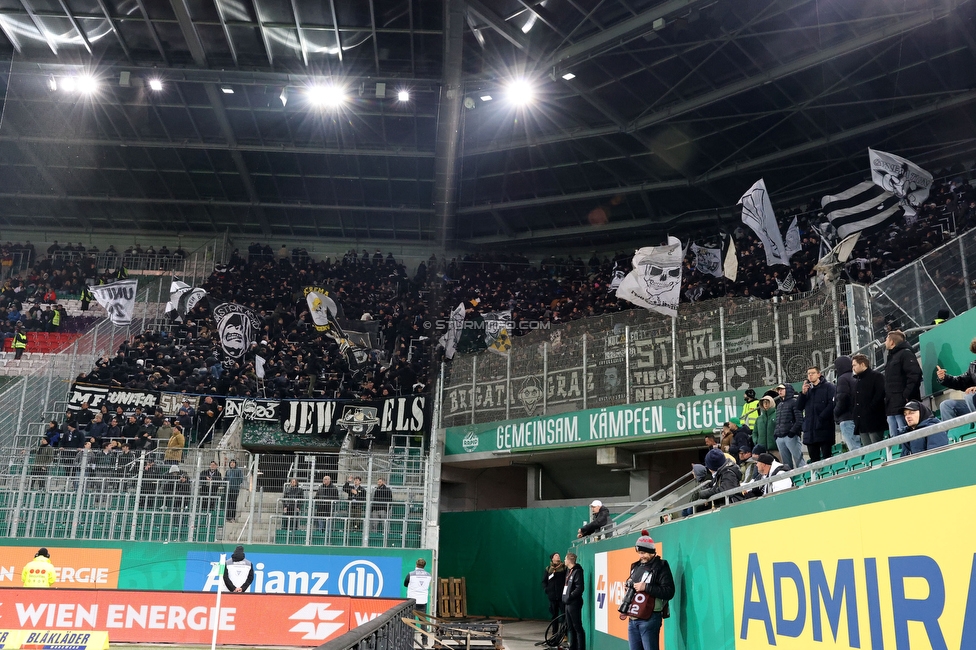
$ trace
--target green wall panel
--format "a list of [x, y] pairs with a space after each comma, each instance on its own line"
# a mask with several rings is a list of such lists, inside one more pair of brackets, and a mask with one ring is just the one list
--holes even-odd
[[[918, 495], [969, 486], [976, 483], [972, 469], [976, 463], [976, 444], [965, 444], [928, 455], [897, 461], [887, 466], [830, 480], [659, 526], [651, 531], [652, 537], [663, 545], [663, 557], [669, 561], [675, 578], [676, 595], [671, 605], [672, 617], [665, 622], [667, 650], [685, 650], [735, 648], [738, 624], [733, 615], [731, 530], [735, 528]], [[592, 576], [596, 552], [632, 548], [637, 534], [585, 545], [579, 554], [587, 576], [584, 615], [589, 650], [627, 650], [626, 642], [594, 630], [595, 591]], [[903, 518], [885, 523], [893, 539], [903, 538], [905, 555], [927, 552], [911, 543], [926, 513], [906, 511]], [[830, 530], [823, 530], [823, 545], [828, 550], [831, 543]], [[976, 524], [962, 523], [972, 529], [970, 540], [976, 535]], [[815, 647], [849, 647], [818, 642]], [[799, 554], [795, 561], [805, 564], [809, 557]], [[753, 644], [751, 632], [748, 647], [767, 647]], [[870, 641], [863, 641], [861, 647], [871, 647]]]
[[976, 309], [967, 312], [921, 334], [919, 341], [923, 373], [923, 394], [928, 395], [945, 389], [938, 381], [936, 374], [936, 365], [942, 366], [950, 375], [961, 375], [967, 371], [969, 363], [976, 359], [969, 349], [969, 345], [976, 333]]
[[542, 587], [542, 578], [550, 554], [556, 552], [565, 555], [581, 524], [589, 518], [588, 507], [566, 507], [445, 513], [441, 514], [439, 577], [465, 577], [469, 614], [534, 619], [548, 619], [548, 602]]

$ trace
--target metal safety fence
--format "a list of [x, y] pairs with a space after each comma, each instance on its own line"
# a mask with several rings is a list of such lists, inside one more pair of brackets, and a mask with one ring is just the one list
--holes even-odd
[[55, 539], [210, 542], [255, 542], [300, 545], [408, 548], [423, 548], [430, 483], [426, 458], [396, 454], [344, 452], [332, 453], [254, 454], [241, 450], [211, 449], [168, 450], [154, 444], [148, 449], [71, 449], [34, 446], [4, 449], [5, 462], [0, 467], [0, 537], [37, 537]]
[[884, 339], [886, 326], [906, 330], [930, 325], [942, 310], [947, 311], [950, 317], [961, 314], [974, 306], [974, 290], [976, 286], [976, 230], [970, 230], [869, 286], [850, 285], [846, 288], [849, 307], [849, 323], [853, 349], [873, 350], [879, 359], [881, 352], [875, 343]]
[[774, 300], [722, 299], [682, 306], [674, 319], [643, 310], [631, 310], [535, 330], [514, 339], [509, 355], [486, 353], [456, 356], [444, 370], [441, 426], [448, 427], [734, 390], [800, 380], [810, 365], [829, 368], [838, 354], [850, 352], [846, 298], [842, 288], [827, 288]]

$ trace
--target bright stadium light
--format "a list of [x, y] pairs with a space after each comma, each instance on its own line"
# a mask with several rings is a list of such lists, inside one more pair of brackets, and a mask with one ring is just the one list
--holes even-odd
[[483, 102], [487, 102], [492, 101], [493, 97], [487, 94], [485, 95], [480, 96], [480, 98]]
[[569, 81], [575, 78], [576, 75], [570, 72], [568, 72], [562, 75], [562, 79]]
[[162, 81], [158, 78], [154, 78], [149, 80], [149, 85], [152, 91], [161, 91], [163, 87]]
[[336, 85], [312, 86], [308, 88], [307, 93], [310, 101], [314, 104], [327, 107], [338, 107], [347, 100], [344, 90]]
[[531, 83], [524, 79], [517, 79], [510, 82], [506, 88], [506, 93], [508, 101], [518, 106], [523, 106], [529, 104], [534, 100], [535, 93]]
[[77, 87], [77, 82], [76, 78], [72, 76], [69, 76], [62, 79], [61, 86], [62, 89], [67, 92], [74, 92]]
[[98, 84], [97, 80], [93, 76], [87, 75], [81, 75], [77, 81], [77, 87], [79, 91], [85, 94], [89, 94], [93, 93], [97, 90]]
[[409, 92], [405, 90], [400, 90], [397, 95], [400, 102], [405, 102], [409, 101], [410, 97]]

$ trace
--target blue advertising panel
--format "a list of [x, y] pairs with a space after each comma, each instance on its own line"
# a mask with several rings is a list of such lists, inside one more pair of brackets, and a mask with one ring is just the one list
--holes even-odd
[[[254, 580], [248, 593], [338, 595], [375, 597], [402, 597], [404, 590], [402, 585], [405, 574], [401, 557], [333, 554], [324, 555], [248, 552], [247, 557], [254, 566]], [[220, 554], [213, 552], [189, 551], [187, 555], [183, 589], [187, 591], [214, 591], [220, 583], [218, 572]]]

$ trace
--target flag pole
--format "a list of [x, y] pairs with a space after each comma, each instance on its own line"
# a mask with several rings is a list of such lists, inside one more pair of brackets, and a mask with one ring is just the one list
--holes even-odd
[[211, 650], [216, 650], [217, 635], [219, 626], [220, 614], [220, 606], [222, 590], [221, 587], [223, 579], [223, 575], [225, 570], [226, 554], [221, 554], [218, 569], [217, 591], [213, 630], [211, 646]]

